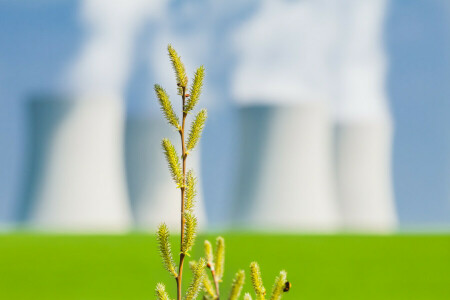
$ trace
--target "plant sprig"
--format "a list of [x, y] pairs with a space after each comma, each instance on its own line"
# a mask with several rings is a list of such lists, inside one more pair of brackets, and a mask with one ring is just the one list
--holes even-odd
[[[155, 84], [154, 89], [162, 111], [164, 116], [170, 125], [174, 126], [180, 134], [182, 151], [181, 156], [179, 156], [172, 142], [167, 139], [162, 139], [162, 146], [172, 178], [180, 189], [181, 197], [181, 211], [180, 260], [177, 271], [172, 255], [169, 239], [169, 230], [165, 224], [160, 225], [158, 229], [158, 239], [161, 256], [165, 267], [171, 275], [175, 277], [177, 284], [177, 300], [181, 300], [183, 268], [185, 258], [194, 245], [198, 227], [197, 219], [194, 213], [194, 208], [196, 192], [196, 179], [192, 171], [186, 172], [186, 161], [189, 153], [197, 144], [206, 121], [207, 114], [205, 109], [200, 110], [192, 124], [187, 141], [186, 140], [186, 123], [187, 113], [193, 110], [198, 102], [203, 84], [204, 74], [204, 67], [202, 66], [197, 69], [191, 89], [191, 96], [186, 93], [188, 80], [183, 62], [178, 54], [172, 46], [168, 45], [168, 53], [175, 74], [178, 92], [181, 97], [183, 110], [181, 122], [174, 110], [168, 95], [162, 86]], [[186, 300], [195, 299], [202, 286], [204, 271], [206, 264], [205, 260], [200, 260], [196, 265], [194, 269], [194, 280], [189, 288], [185, 297]], [[165, 299], [166, 295], [165, 291], [161, 285], [157, 285], [157, 294], [160, 299]]]
[[[195, 116], [187, 136], [186, 129], [186, 118], [195, 108], [199, 101], [202, 89], [205, 73], [205, 69], [202, 65], [196, 70], [190, 90], [190, 94], [186, 94], [188, 81], [184, 65], [179, 55], [172, 46], [168, 45], [168, 53], [175, 74], [178, 93], [181, 97], [182, 107], [182, 116], [181, 121], [175, 111], [167, 93], [161, 85], [155, 84], [154, 89], [163, 114], [168, 123], [177, 129], [180, 135], [181, 143], [181, 156], [177, 152], [175, 146], [166, 138], [162, 140], [162, 146], [171, 176], [180, 190], [181, 198], [181, 210], [180, 214], [181, 226], [179, 264], [175, 263], [170, 242], [170, 233], [167, 225], [163, 223], [158, 227], [157, 238], [160, 253], [165, 269], [175, 278], [177, 285], [177, 300], [196, 300], [200, 292], [204, 291], [203, 300], [220, 300], [220, 288], [225, 268], [225, 241], [223, 237], [217, 237], [214, 251], [212, 244], [207, 239], [204, 243], [205, 257], [197, 261], [191, 261], [189, 265], [192, 272], [192, 281], [182, 298], [182, 288], [183, 268], [185, 259], [194, 245], [198, 228], [198, 222], [194, 212], [197, 180], [194, 175], [193, 170], [186, 171], [186, 161], [190, 151], [194, 150], [199, 141], [207, 119], [207, 110], [201, 109]], [[256, 295], [256, 300], [265, 300], [266, 291], [262, 281], [259, 265], [254, 261], [250, 266], [250, 272], [254, 290]], [[245, 281], [245, 273], [242, 269], [235, 274], [228, 300], [239, 300]], [[286, 289], [287, 280], [285, 271], [281, 271], [274, 284], [270, 300], [280, 300]], [[158, 300], [171, 300], [164, 284], [158, 282], [155, 291]], [[243, 300], [252, 300], [251, 294], [246, 293]], [[207, 269], [211, 270], [209, 275]]]

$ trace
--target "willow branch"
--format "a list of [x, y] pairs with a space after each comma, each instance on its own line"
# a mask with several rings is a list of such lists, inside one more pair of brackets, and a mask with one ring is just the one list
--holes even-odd
[[[186, 158], [187, 158], [185, 142], [185, 124], [187, 113], [183, 111], [182, 124], [180, 131], [179, 129], [181, 139], [182, 149], [182, 172], [183, 180], [181, 188], [181, 225], [180, 248], [180, 259], [178, 276], [176, 281], [177, 283], [177, 300], [182, 300], [182, 276], [185, 253], [183, 253], [182, 249], [184, 242], [185, 220], [185, 206], [184, 202], [185, 198], [186, 173]], [[186, 86], [181, 86], [182, 94], [182, 106], [184, 109], [186, 97]]]

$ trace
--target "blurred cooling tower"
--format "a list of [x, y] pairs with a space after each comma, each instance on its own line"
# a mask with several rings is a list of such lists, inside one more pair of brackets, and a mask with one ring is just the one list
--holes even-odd
[[26, 215], [29, 223], [37, 228], [62, 231], [119, 231], [129, 228], [131, 217], [128, 202], [123, 161], [123, 107], [122, 99], [109, 96], [92, 97], [71, 99], [57, 99], [53, 97], [44, 97], [33, 99], [29, 107], [30, 133], [28, 175], [25, 188]]
[[339, 226], [339, 214], [336, 203], [333, 176], [332, 157], [332, 127], [329, 112], [326, 106], [318, 102], [305, 102], [294, 105], [244, 106], [240, 108], [241, 135], [240, 148], [240, 170], [238, 180], [237, 198], [235, 204], [235, 214], [240, 224], [264, 230], [290, 230], [323, 231], [336, 230]]
[[391, 173], [391, 158], [392, 130], [389, 122], [378, 120], [350, 120], [338, 124], [336, 140], [338, 193], [342, 210], [344, 223], [347, 229], [359, 231], [376, 231], [380, 232], [393, 230], [396, 226], [396, 216], [393, 197]]
[[[180, 191], [172, 180], [162, 149], [161, 140], [166, 137], [170, 139], [180, 154], [180, 135], [173, 127], [166, 123], [162, 116], [157, 118], [132, 116], [127, 119], [126, 130], [126, 162], [129, 193], [137, 226], [141, 228], [154, 230], [162, 222], [166, 223], [172, 231], [180, 230]], [[202, 198], [201, 186], [197, 185], [196, 214], [198, 218], [200, 227], [206, 223], [206, 215]], [[193, 169], [197, 177], [200, 177], [199, 157], [200, 145], [188, 155], [187, 169]]]
[[365, 1], [346, 0], [347, 5], [341, 12], [338, 24], [340, 28], [340, 35], [336, 67], [336, 75], [335, 116], [337, 125], [336, 148], [336, 157], [338, 192], [338, 196], [342, 210], [344, 223], [347, 229], [354, 231], [376, 231], [383, 232], [395, 229], [397, 216], [395, 212], [391, 178], [391, 156], [392, 132], [389, 107], [386, 92], [385, 81], [387, 69], [387, 61], [383, 39], [383, 22], [387, 8], [387, 0]]

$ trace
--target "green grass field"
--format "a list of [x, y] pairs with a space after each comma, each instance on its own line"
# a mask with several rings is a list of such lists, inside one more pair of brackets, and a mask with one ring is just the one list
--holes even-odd
[[[225, 297], [233, 275], [240, 268], [247, 270], [251, 260], [260, 262], [264, 283], [269, 291], [278, 271], [285, 268], [288, 272], [288, 278], [293, 284], [291, 291], [285, 295], [284, 299], [306, 300], [321, 299], [406, 299], [410, 300], [450, 299], [450, 235], [420, 236], [405, 235], [391, 236], [298, 236], [225, 234], [227, 250], [225, 276], [222, 288]], [[166, 282], [173, 297], [174, 280], [164, 271], [159, 259], [154, 236], [139, 234], [120, 236], [67, 236], [16, 234], [0, 236], [0, 299], [60, 299], [155, 299], [153, 291], [156, 283], [160, 281]], [[200, 254], [202, 242], [198, 242], [192, 257], [197, 258]], [[245, 290], [250, 291], [250, 281], [247, 275]]]

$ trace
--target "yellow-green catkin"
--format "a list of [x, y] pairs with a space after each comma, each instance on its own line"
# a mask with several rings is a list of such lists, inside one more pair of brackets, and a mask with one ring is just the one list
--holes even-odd
[[217, 237], [216, 242], [215, 264], [215, 273], [217, 280], [221, 281], [224, 273], [225, 253], [225, 242], [223, 237]]
[[204, 277], [205, 273], [205, 268], [206, 264], [205, 260], [202, 257], [199, 262], [194, 265], [192, 270], [193, 276], [192, 281], [186, 293], [186, 295], [185, 300], [195, 300], [202, 287]]
[[167, 139], [165, 137], [162, 141], [162, 145], [164, 152], [173, 180], [180, 186], [183, 184], [183, 175], [178, 155], [173, 144]]
[[194, 244], [196, 236], [197, 226], [197, 221], [196, 217], [189, 211], [184, 213], [185, 219], [185, 227], [183, 243], [181, 249], [182, 253], [188, 254]]
[[247, 292], [244, 296], [244, 300], [252, 300], [252, 298], [250, 294], [248, 293]]
[[275, 280], [275, 282], [272, 290], [272, 294], [270, 300], [280, 300], [282, 297], [287, 280], [287, 274], [284, 270], [280, 272], [280, 273]]
[[197, 193], [196, 188], [196, 179], [192, 170], [187, 171], [186, 180], [185, 201], [185, 208], [184, 206], [185, 211], [193, 212], [193, 210], [195, 203], [195, 198]]
[[207, 267], [213, 270], [214, 270], [214, 261], [212, 245], [209, 240], [205, 240], [204, 242], [205, 256], [206, 257]]
[[154, 89], [161, 107], [161, 112], [162, 110], [163, 114], [168, 122], [170, 124], [176, 128], [179, 129], [181, 128], [179, 124], [179, 120], [177, 116], [169, 99], [169, 97], [165, 90], [159, 85], [155, 83], [154, 88]]
[[237, 300], [239, 297], [241, 293], [245, 280], [245, 272], [242, 270], [241, 270], [236, 273], [236, 274], [232, 284], [230, 295], [228, 299], [231, 300]]
[[162, 257], [163, 263], [167, 271], [171, 274], [176, 278], [177, 274], [175, 265], [172, 254], [170, 242], [170, 234], [167, 225], [163, 223], [158, 228], [157, 234], [157, 238], [159, 245], [159, 249], [161, 257]]
[[158, 300], [170, 300], [170, 299], [165, 289], [165, 285], [161, 283], [158, 283], [155, 290]]
[[184, 65], [180, 57], [175, 50], [171, 45], [168, 45], [168, 52], [175, 74], [177, 80], [178, 90], [180, 95], [182, 94], [183, 88], [186, 88], [188, 79], [187, 78]]
[[[211, 299], [216, 299], [217, 297], [214, 286], [210, 279], [206, 273], [206, 269], [204, 269], [203, 285], [203, 289], [207, 296], [208, 297]], [[197, 262], [193, 261], [190, 261], [189, 264], [191, 271], [194, 272]]]
[[191, 127], [188, 138], [186, 146], [188, 150], [189, 151], [193, 150], [201, 136], [207, 117], [207, 113], [206, 109], [203, 109], [199, 111], [191, 125]]
[[217, 297], [213, 284], [207, 275], [205, 270], [203, 284], [203, 288], [206, 294], [212, 299], [216, 299]]
[[190, 93], [190, 95], [184, 108], [184, 111], [187, 112], [191, 111], [195, 106], [199, 100], [203, 84], [204, 74], [205, 70], [203, 66], [200, 66], [196, 71], [193, 82], [191, 86]]
[[256, 299], [259, 300], [265, 300], [265, 296], [266, 292], [265, 288], [263, 284], [259, 265], [255, 262], [252, 262], [250, 266], [252, 283], [256, 295]]

